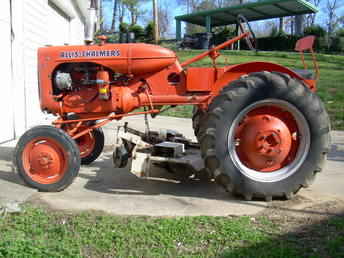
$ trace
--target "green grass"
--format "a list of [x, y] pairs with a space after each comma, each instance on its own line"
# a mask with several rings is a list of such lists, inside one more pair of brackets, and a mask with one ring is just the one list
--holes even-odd
[[[320, 97], [324, 102], [330, 115], [333, 129], [344, 130], [344, 56], [342, 56], [319, 54], [317, 57], [319, 62], [321, 75], [318, 85], [318, 93]], [[277, 63], [293, 69], [303, 69], [302, 63], [299, 55], [295, 53], [277, 52], [260, 52], [256, 54], [250, 51], [222, 51], [222, 55], [218, 60], [218, 65], [222, 66], [253, 61], [265, 61]], [[185, 107], [181, 106], [165, 113], [167, 115], [181, 117], [191, 117], [192, 111], [192, 107], [189, 106]], [[202, 52], [201, 51], [193, 50], [187, 51], [179, 51], [177, 53], [181, 61], [186, 60]], [[207, 66], [211, 66], [211, 62], [209, 58], [205, 58], [199, 62], [192, 65], [202, 67]], [[310, 55], [306, 57], [311, 65]]]
[[[124, 217], [112, 216], [100, 213], [88, 212], [75, 214], [71, 213], [47, 211], [43, 209], [27, 206], [24, 213], [17, 215], [8, 215], [4, 218], [0, 218], [0, 257], [284, 257], [343, 257], [344, 235], [344, 217], [336, 217], [316, 225], [300, 230], [301, 234], [297, 233], [291, 233], [285, 234], [282, 226], [265, 217], [252, 218], [248, 217], [194, 217], [172, 218]], [[307, 238], [313, 240], [307, 242]]]

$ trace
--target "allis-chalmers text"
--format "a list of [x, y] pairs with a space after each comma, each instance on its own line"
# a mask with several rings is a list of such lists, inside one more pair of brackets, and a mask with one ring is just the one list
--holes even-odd
[[90, 50], [88, 51], [65, 51], [60, 53], [60, 58], [69, 59], [75, 58], [92, 57], [115, 57], [120, 56], [120, 51], [118, 50], [108, 50], [94, 51]]

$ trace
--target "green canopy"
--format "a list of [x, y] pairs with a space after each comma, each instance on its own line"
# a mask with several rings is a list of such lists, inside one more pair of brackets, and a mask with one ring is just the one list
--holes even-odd
[[206, 27], [208, 32], [211, 32], [211, 27], [235, 24], [239, 14], [244, 15], [248, 21], [254, 21], [275, 18], [298, 15], [313, 13], [318, 12], [318, 9], [310, 3], [304, 0], [265, 0], [267, 1], [262, 1], [221, 8], [196, 12], [190, 14], [178, 16], [175, 17], [176, 21], [176, 34], [177, 40], [181, 40], [181, 23], [182, 21]]

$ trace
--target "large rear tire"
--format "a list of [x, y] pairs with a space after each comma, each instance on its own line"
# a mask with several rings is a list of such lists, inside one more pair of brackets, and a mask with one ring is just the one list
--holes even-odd
[[78, 174], [80, 167], [80, 156], [79, 149], [74, 140], [62, 130], [51, 126], [37, 126], [27, 131], [19, 140], [14, 152], [14, 164], [19, 175], [26, 184], [41, 191], [48, 192], [54, 192], [61, 191], [70, 185], [74, 180]]
[[[103, 151], [105, 143], [105, 137], [102, 128], [96, 128], [90, 132], [76, 139], [75, 141], [79, 148], [80, 155], [81, 159], [81, 164], [84, 165], [89, 165], [95, 161], [101, 154]], [[68, 116], [68, 120], [76, 120], [80, 117], [74, 114], [73, 114]], [[95, 124], [95, 122], [88, 122], [89, 127], [90, 126]], [[68, 129], [68, 125], [64, 127], [61, 128], [65, 130], [65, 131]], [[81, 126], [81, 130], [86, 129], [86, 127], [85, 126]]]
[[254, 198], [262, 198], [269, 201], [275, 198], [285, 198], [289, 199], [303, 187], [308, 187], [313, 181], [317, 173], [321, 171], [329, 148], [330, 140], [330, 122], [324, 106], [320, 99], [299, 81], [285, 74], [265, 72], [251, 74], [231, 83], [223, 89], [210, 105], [207, 118], [200, 135], [201, 143], [201, 150], [206, 166], [213, 174], [217, 182], [224, 186], [226, 190], [242, 196], [247, 200]]
[[199, 137], [201, 134], [200, 130], [205, 127], [203, 125], [206, 120], [206, 117], [207, 113], [203, 111], [203, 110], [196, 106], [194, 106], [193, 111], [192, 122], [194, 133], [198, 141], [199, 142], [200, 142], [200, 138]]

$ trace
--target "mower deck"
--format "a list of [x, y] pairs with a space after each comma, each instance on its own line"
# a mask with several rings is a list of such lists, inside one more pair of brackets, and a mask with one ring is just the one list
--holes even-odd
[[[184, 177], [186, 174], [190, 176], [201, 173], [205, 168], [204, 160], [202, 159], [200, 151], [199, 144], [188, 139], [178, 132], [169, 130], [151, 131], [144, 133], [131, 128], [126, 125], [125, 127], [119, 126], [117, 130], [117, 136], [116, 145], [114, 153], [114, 160], [118, 159], [118, 154], [126, 156], [119, 159], [125, 158], [126, 158], [131, 160], [130, 167], [130, 172], [136, 176], [141, 177], [150, 177], [150, 171], [152, 171], [152, 166], [162, 167], [173, 173], [184, 173]], [[122, 146], [131, 146], [132, 147], [126, 147], [126, 152], [119, 154], [116, 150]], [[115, 168], [118, 167], [114, 161]]]

